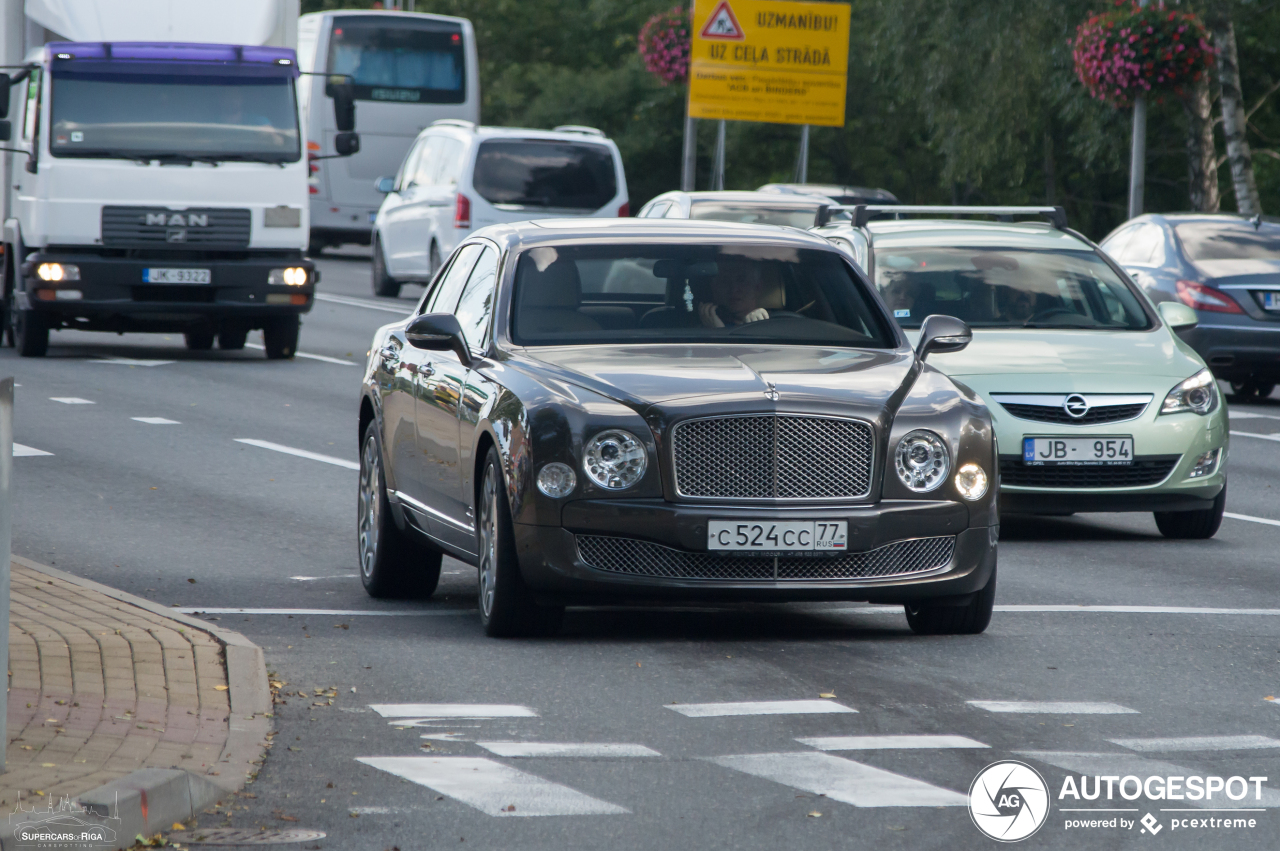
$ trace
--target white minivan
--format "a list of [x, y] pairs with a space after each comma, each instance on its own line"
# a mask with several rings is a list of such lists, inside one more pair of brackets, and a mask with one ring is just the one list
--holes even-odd
[[372, 254], [373, 291], [378, 295], [396, 297], [403, 282], [428, 283], [456, 245], [474, 230], [488, 225], [555, 217], [624, 217], [630, 215], [624, 168], [617, 146], [599, 130], [570, 124], [550, 131], [499, 127], [480, 127], [468, 121], [449, 119], [436, 122], [420, 135], [395, 176], [379, 178], [376, 189], [386, 194], [374, 223]]
[[[310, 190], [310, 241], [312, 254], [329, 245], [348, 243], [369, 244], [373, 218], [383, 198], [374, 190], [374, 180], [398, 167], [420, 133], [438, 119], [451, 118], [479, 121], [480, 91], [475, 35], [471, 22], [463, 18], [407, 12], [362, 10], [314, 12], [298, 19], [298, 61], [304, 75], [298, 84], [311, 167]], [[347, 159], [331, 158], [336, 127], [330, 91], [330, 74], [352, 83], [362, 150]]]

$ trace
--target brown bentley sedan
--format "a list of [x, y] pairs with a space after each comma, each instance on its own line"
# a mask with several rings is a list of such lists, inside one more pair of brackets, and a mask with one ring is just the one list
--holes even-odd
[[556, 630], [566, 603], [630, 600], [854, 600], [904, 604], [911, 627], [919, 633], [976, 633], [986, 629], [995, 599], [997, 550], [996, 457], [990, 415], [979, 398], [924, 362], [930, 352], [957, 351], [970, 341], [967, 325], [948, 316], [929, 317], [914, 351], [863, 274], [826, 240], [789, 228], [717, 223], [573, 219], [484, 228], [462, 243], [438, 274], [413, 315], [376, 332], [361, 395], [358, 543], [362, 582], [374, 596], [425, 596], [435, 591], [443, 553], [477, 566], [480, 620], [493, 636]]

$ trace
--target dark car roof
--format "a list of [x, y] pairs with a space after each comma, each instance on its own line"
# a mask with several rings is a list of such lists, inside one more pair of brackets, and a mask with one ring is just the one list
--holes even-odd
[[578, 242], [650, 243], [656, 241], [679, 243], [700, 243], [713, 242], [770, 244], [840, 252], [827, 240], [807, 232], [781, 226], [733, 223], [708, 220], [658, 219], [563, 218], [538, 220], [490, 226], [478, 230], [472, 235], [489, 239], [506, 248], [516, 248], [536, 244]]

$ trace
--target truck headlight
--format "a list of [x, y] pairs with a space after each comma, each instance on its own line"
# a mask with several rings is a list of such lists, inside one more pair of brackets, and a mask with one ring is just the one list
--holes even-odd
[[926, 430], [915, 430], [901, 438], [894, 453], [895, 466], [898, 477], [907, 488], [918, 493], [930, 492], [935, 489], [946, 479], [950, 469], [949, 451], [944, 440], [933, 432]]
[[36, 274], [41, 280], [53, 282], [68, 281], [80, 281], [80, 271], [77, 265], [52, 262], [52, 263], [40, 263], [36, 270]]
[[301, 286], [306, 284], [308, 280], [308, 270], [302, 267], [290, 267], [286, 268], [269, 270], [268, 285], [280, 285]]
[[640, 481], [647, 467], [647, 453], [643, 444], [630, 432], [611, 428], [598, 434], [587, 443], [583, 453], [582, 462], [584, 471], [591, 480], [601, 487], [611, 490], [621, 490], [632, 486]]
[[1167, 395], [1162, 404], [1160, 414], [1169, 414], [1189, 411], [1203, 415], [1207, 414], [1215, 410], [1218, 404], [1218, 391], [1215, 379], [1209, 370], [1205, 369], [1175, 386]]

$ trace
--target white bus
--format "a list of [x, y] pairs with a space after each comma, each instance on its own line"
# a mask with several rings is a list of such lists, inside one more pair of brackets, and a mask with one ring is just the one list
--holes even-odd
[[467, 19], [437, 15], [387, 11], [334, 11], [302, 15], [298, 21], [298, 55], [301, 71], [314, 73], [300, 79], [299, 95], [310, 156], [331, 156], [336, 128], [331, 98], [325, 93], [329, 75], [341, 74], [354, 85], [361, 151], [345, 159], [323, 159], [312, 162], [310, 243], [313, 255], [327, 245], [370, 242], [372, 221], [384, 197], [374, 188], [378, 177], [396, 173], [410, 146], [422, 130], [438, 119], [459, 118], [478, 123], [480, 110], [478, 63], [473, 26]]

